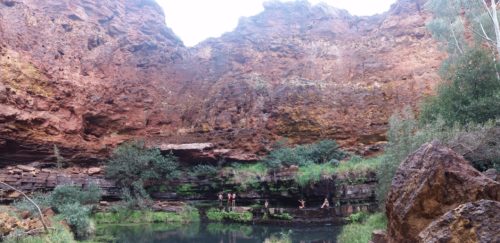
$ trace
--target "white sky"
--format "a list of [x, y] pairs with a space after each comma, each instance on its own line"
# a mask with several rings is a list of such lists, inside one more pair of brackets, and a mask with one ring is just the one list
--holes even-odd
[[[267, 0], [156, 0], [164, 9], [167, 25], [173, 30], [176, 35], [180, 37], [186, 46], [193, 46], [210, 37], [217, 37], [226, 32], [232, 31], [237, 25], [239, 18], [243, 16], [252, 16], [257, 14], [263, 10], [262, 3]], [[396, 0], [308, 0], [313, 3], [325, 2], [335, 7], [348, 10], [351, 14], [361, 16], [372, 15], [384, 12], [388, 10], [390, 6]], [[280, 0], [283, 1], [294, 1], [292, 0]]]

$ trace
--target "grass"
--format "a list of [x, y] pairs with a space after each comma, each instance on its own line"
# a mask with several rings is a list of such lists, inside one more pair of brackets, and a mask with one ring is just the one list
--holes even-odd
[[341, 163], [336, 167], [336, 174], [340, 176], [358, 175], [362, 175], [368, 172], [375, 172], [382, 162], [383, 158], [380, 156], [378, 157], [370, 158], [352, 157], [349, 161]]
[[295, 179], [299, 185], [304, 186], [320, 181], [322, 179], [330, 179], [335, 175], [339, 177], [350, 178], [363, 178], [364, 175], [369, 172], [375, 172], [382, 161], [382, 157], [378, 157], [365, 159], [358, 157], [353, 157], [348, 161], [339, 163], [338, 165], [334, 165], [330, 163], [318, 164], [313, 163], [303, 166], [299, 167], [298, 173], [296, 174]]
[[155, 212], [147, 210], [122, 210], [115, 212], [99, 212], [95, 214], [93, 218], [97, 224], [125, 224], [148, 223], [164, 223], [168, 222], [175, 223], [187, 223], [199, 221], [199, 213], [197, 209], [190, 207], [186, 207], [184, 210], [178, 213], [176, 212]]
[[223, 221], [244, 222], [248, 222], [252, 221], [253, 217], [252, 213], [247, 211], [245, 212], [226, 211], [213, 208], [211, 208], [206, 212], [207, 218], [211, 221], [219, 221], [217, 222]]
[[341, 232], [337, 239], [338, 243], [366, 243], [371, 240], [372, 232], [379, 229], [386, 229], [387, 223], [387, 219], [383, 213], [376, 213], [367, 217], [364, 221], [357, 223], [352, 223], [347, 225], [343, 227]]
[[284, 212], [286, 213], [275, 214], [271, 214], [271, 217], [276, 219], [289, 221], [293, 220], [293, 216], [292, 216], [288, 213]]
[[54, 223], [54, 229], [47, 234], [42, 234], [34, 236], [29, 236], [20, 238], [10, 237], [4, 240], [5, 243], [71, 243], [76, 242], [73, 235], [70, 230], [59, 223]]
[[241, 189], [247, 189], [248, 186], [257, 184], [265, 178], [268, 174], [268, 169], [264, 163], [258, 162], [260, 163], [248, 164], [249, 165], [234, 164], [233, 166], [224, 168], [222, 173], [226, 176], [229, 176], [232, 183], [241, 185], [243, 188]]

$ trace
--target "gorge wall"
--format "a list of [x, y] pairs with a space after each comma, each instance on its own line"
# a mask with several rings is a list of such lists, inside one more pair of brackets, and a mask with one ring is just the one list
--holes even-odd
[[265, 11], [256, 16], [242, 19], [235, 30], [220, 37], [210, 39], [192, 48], [187, 48], [165, 24], [162, 9], [153, 0], [127, 0], [107, 1], [85, 0], [0, 0], [0, 166], [25, 162], [54, 160], [54, 144], [59, 148], [62, 156], [73, 162], [92, 163], [105, 158], [117, 144], [130, 139], [143, 139], [151, 146], [166, 147], [173, 144], [209, 143], [203, 156], [253, 161], [266, 152], [275, 141], [286, 138], [293, 143], [305, 143], [328, 138], [337, 140], [343, 147], [365, 154], [385, 140], [388, 117], [396, 110], [408, 105], [414, 107], [422, 96], [431, 93], [439, 78], [437, 70], [445, 54], [440, 51], [424, 25], [431, 16], [423, 10], [423, 0], [398, 0], [386, 14], [369, 17], [358, 17], [325, 5], [311, 5], [303, 1], [288, 3], [270, 2], [265, 5]]

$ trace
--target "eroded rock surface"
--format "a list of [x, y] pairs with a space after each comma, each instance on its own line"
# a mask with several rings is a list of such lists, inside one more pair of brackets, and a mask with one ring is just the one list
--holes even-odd
[[442, 216], [435, 221], [419, 234], [420, 241], [428, 243], [459, 242], [481, 243], [500, 242], [500, 202], [488, 200], [480, 200], [480, 201], [463, 204]]
[[450, 149], [435, 141], [424, 145], [406, 159], [399, 167], [393, 180], [386, 204], [386, 211], [388, 218], [388, 242], [418, 242], [418, 234], [432, 222], [447, 212], [454, 209], [460, 204], [477, 201], [483, 199], [500, 201], [500, 183], [492, 180], [473, 168], [470, 163]]
[[242, 20], [236, 30], [221, 37], [208, 40], [193, 48], [186, 48], [165, 24], [161, 8], [152, 0], [127, 0], [108, 1], [86, 0], [1, 0], [0, 5], [0, 164], [54, 160], [54, 144], [58, 147], [62, 156], [70, 161], [83, 163], [96, 162], [106, 157], [117, 144], [130, 139], [143, 138], [150, 145], [208, 143], [214, 144], [211, 155], [238, 160], [256, 160], [277, 140], [288, 137], [292, 143], [305, 143], [324, 138], [337, 139], [344, 147], [363, 153], [374, 152], [385, 139], [387, 119], [394, 110], [407, 105], [415, 106], [421, 96], [430, 93], [438, 81], [437, 68], [444, 57], [424, 26], [430, 15], [421, 10], [422, 0], [399, 0], [387, 13], [371, 17], [354, 17], [346, 12], [323, 5], [311, 6], [305, 2], [269, 3], [262, 14]]

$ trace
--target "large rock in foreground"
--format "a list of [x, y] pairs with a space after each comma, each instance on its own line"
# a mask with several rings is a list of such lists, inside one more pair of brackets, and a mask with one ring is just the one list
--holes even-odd
[[428, 243], [449, 242], [500, 242], [500, 202], [487, 200], [481, 200], [477, 202], [464, 204], [442, 216], [419, 234], [420, 241]]
[[386, 205], [388, 220], [388, 242], [417, 242], [419, 233], [433, 221], [447, 212], [464, 203], [477, 201], [483, 199], [500, 200], [500, 183], [493, 181], [476, 170], [463, 158], [450, 149], [443, 146], [437, 142], [425, 144], [414, 153], [409, 156], [400, 166], [393, 180]]

